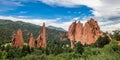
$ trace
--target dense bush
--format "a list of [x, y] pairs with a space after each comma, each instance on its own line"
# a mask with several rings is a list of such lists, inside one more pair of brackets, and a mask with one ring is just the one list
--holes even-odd
[[84, 50], [83, 45], [79, 42], [75, 44], [75, 48], [74, 49], [76, 53], [78, 53], [82, 54]]
[[113, 32], [112, 38], [115, 40], [120, 41], [120, 31], [118, 30], [114, 31]]
[[0, 50], [0, 59], [4, 59], [3, 60], [7, 58], [7, 52], [3, 51]]
[[103, 45], [109, 44], [110, 40], [108, 36], [106, 35], [102, 36], [101, 35], [93, 45], [95, 47], [100, 47], [101, 48], [105, 46]]

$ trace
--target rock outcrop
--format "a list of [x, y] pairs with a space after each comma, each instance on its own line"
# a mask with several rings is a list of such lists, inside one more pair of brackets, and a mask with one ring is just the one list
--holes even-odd
[[33, 34], [31, 32], [30, 37], [28, 40], [28, 45], [30, 48], [35, 47], [35, 42], [33, 36]]
[[46, 43], [46, 32], [45, 23], [43, 23], [42, 29], [40, 34], [37, 39], [36, 44], [37, 49], [38, 48], [43, 47], [41, 48], [46, 48], [47, 44]]
[[73, 49], [74, 48], [74, 44], [73, 43], [75, 40], [75, 33], [76, 21], [72, 23], [69, 28], [68, 33], [68, 39], [70, 39], [71, 43], [71, 48]]
[[100, 29], [99, 25], [98, 24], [96, 20], [95, 22], [95, 20], [91, 18], [88, 22], [87, 21], [83, 27], [83, 24], [79, 22], [78, 23], [74, 22], [70, 25], [68, 32], [68, 38], [70, 39], [71, 43], [71, 45], [73, 45], [73, 41], [80, 42], [84, 45], [87, 44], [88, 45], [96, 42], [96, 41], [103, 33]]
[[81, 37], [82, 39], [83, 31], [83, 25], [84, 24], [80, 23], [80, 21], [76, 24], [75, 31], [75, 41], [77, 41], [77, 42], [82, 40]]
[[102, 31], [101, 31], [99, 26], [98, 25], [97, 21], [95, 21], [95, 20], [91, 18], [88, 22], [86, 22], [84, 27], [82, 40], [83, 40], [85, 41], [81, 42], [83, 45], [86, 44], [91, 44], [96, 42], [96, 41], [100, 36], [101, 34], [102, 36]]
[[21, 47], [24, 45], [23, 37], [22, 36], [22, 32], [20, 28], [14, 35], [11, 43], [12, 46]]

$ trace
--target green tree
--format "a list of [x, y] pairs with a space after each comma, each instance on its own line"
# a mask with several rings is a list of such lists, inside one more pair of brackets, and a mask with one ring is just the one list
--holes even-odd
[[113, 31], [113, 36], [111, 37], [115, 40], [120, 41], [120, 31], [116, 30], [117, 31]]
[[97, 40], [93, 45], [93, 46], [102, 48], [103, 47], [105, 46], [103, 45], [109, 44], [110, 41], [108, 36], [106, 35], [102, 36], [103, 37], [100, 36]]
[[75, 44], [75, 48], [74, 49], [76, 53], [78, 53], [82, 54], [84, 51], [83, 45], [79, 42]]

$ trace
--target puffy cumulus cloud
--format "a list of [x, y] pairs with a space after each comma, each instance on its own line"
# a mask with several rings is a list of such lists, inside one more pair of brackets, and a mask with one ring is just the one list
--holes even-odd
[[92, 7], [93, 9], [93, 14], [97, 17], [99, 17], [110, 20], [116, 20], [117, 17], [117, 21], [118, 19], [119, 21], [120, 19], [119, 20], [118, 18], [120, 18], [120, 8], [119, 10], [120, 6], [120, 3], [119, 5], [120, 1], [120, 0], [112, 1], [114, 0], [100, 0], [102, 4], [101, 6], [97, 7]]
[[60, 6], [74, 8], [75, 7], [79, 7], [80, 5], [84, 5], [89, 7], [93, 9], [93, 14], [97, 17], [98, 17], [107, 18], [105, 19], [112, 17], [117, 17], [117, 19], [120, 15], [120, 0], [114, 0], [116, 1], [110, 0], [93, 0], [95, 1], [87, 0], [38, 0], [46, 4], [53, 6]]
[[[71, 8], [79, 7], [80, 5], [84, 5], [93, 9], [92, 12], [93, 16], [94, 14], [93, 19], [94, 17], [96, 21], [97, 20], [100, 26], [103, 31], [110, 31], [111, 32], [113, 30], [120, 29], [120, 0], [114, 0], [116, 1], [112, 0], [93, 0], [95, 1], [87, 0], [39, 0], [42, 2], [49, 5], [54, 6], [59, 6]], [[88, 19], [87, 17], [87, 19], [85, 18], [87, 21]], [[78, 20], [78, 17], [77, 18]]]

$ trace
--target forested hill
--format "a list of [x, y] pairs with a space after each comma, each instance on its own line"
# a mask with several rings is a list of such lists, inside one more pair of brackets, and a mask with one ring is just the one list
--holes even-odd
[[[25, 42], [27, 42], [27, 40], [29, 37], [30, 33], [33, 33], [34, 38], [37, 38], [38, 34], [39, 35], [41, 28], [41, 26], [32, 24], [30, 23], [26, 23], [21, 21], [17, 21], [5, 20], [0, 19], [0, 45], [2, 43], [6, 43], [11, 41], [13, 34], [19, 29], [21, 29], [23, 33], [23, 37]], [[66, 33], [67, 32], [56, 30], [57, 29], [52, 29], [46, 28], [47, 30], [47, 40], [59, 40], [59, 36], [61, 32], [64, 36]]]

